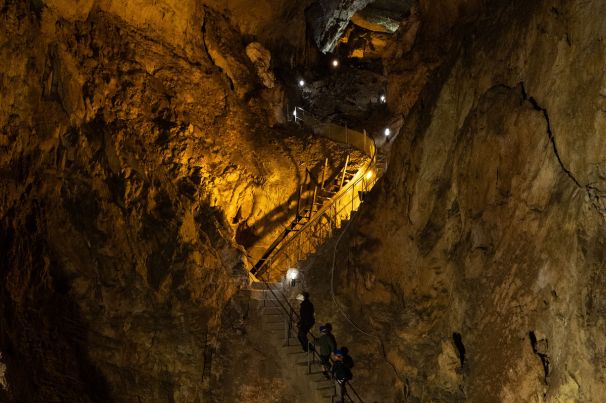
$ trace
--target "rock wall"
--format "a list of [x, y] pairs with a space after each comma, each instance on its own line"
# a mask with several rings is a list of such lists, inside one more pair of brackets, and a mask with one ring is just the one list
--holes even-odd
[[0, 397], [15, 401], [205, 401], [208, 374], [201, 369], [208, 367], [221, 320], [221, 312], [245, 275], [245, 251], [234, 240], [241, 225], [255, 228], [254, 239], [269, 237], [287, 221], [298, 186], [306, 166], [312, 167], [333, 151], [324, 141], [271, 132], [268, 125], [277, 123], [283, 95], [279, 84], [267, 89], [245, 51], [246, 40], [226, 14], [195, 1], [80, 1], [76, 8], [71, 1], [0, 1], [0, 336], [1, 368]]
[[333, 52], [338, 44], [339, 40], [350, 22], [351, 17], [358, 11], [365, 8], [373, 0], [329, 0], [325, 1], [316, 2], [307, 10], [306, 15], [310, 25], [315, 42], [319, 50], [324, 53], [329, 53]]
[[[606, 6], [602, 2], [548, 1], [535, 4], [513, 2], [505, 7], [485, 3], [475, 14], [463, 12], [450, 16], [460, 23], [438, 50], [418, 51], [439, 25], [426, 20], [414, 49], [391, 61], [391, 82], [419, 82], [417, 95], [407, 87], [390, 86], [390, 106], [405, 112], [405, 124], [393, 148], [389, 169], [355, 224], [356, 230], [340, 250], [348, 259], [339, 259], [335, 276], [337, 300], [359, 329], [354, 328], [329, 302], [337, 333], [358, 358], [354, 383], [367, 401], [572, 402], [600, 402], [606, 399], [604, 381], [606, 317], [604, 307], [606, 220], [606, 139], [602, 134], [606, 120], [603, 112], [606, 52], [603, 41], [606, 27], [602, 18]], [[407, 70], [412, 56], [422, 62], [423, 70]]]

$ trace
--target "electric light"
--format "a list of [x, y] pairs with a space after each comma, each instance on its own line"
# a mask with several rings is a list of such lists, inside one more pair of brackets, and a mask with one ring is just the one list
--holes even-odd
[[370, 172], [369, 170], [366, 174], [366, 179], [370, 179], [372, 178], [374, 174], [372, 170]]
[[381, 95], [380, 98], [380, 102], [382, 103], [386, 103], [386, 99], [385, 95]]
[[302, 78], [298, 83], [300, 87], [303, 87], [305, 84], [305, 82]]
[[384, 135], [387, 137], [391, 134], [391, 130], [388, 128], [387, 127], [384, 131]]
[[286, 276], [288, 280], [293, 281], [297, 279], [299, 274], [299, 272], [297, 268], [289, 268], [287, 271]]
[[339, 63], [340, 62], [336, 59], [333, 59], [332, 64], [333, 67], [338, 67]]

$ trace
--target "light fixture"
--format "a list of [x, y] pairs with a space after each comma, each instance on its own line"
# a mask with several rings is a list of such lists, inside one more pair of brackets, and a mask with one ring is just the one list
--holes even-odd
[[390, 136], [391, 132], [392, 131], [388, 128], [387, 127], [384, 131], [384, 135], [387, 137]]
[[336, 68], [337, 67], [339, 66], [339, 62], [338, 59], [333, 59], [332, 64], [332, 66]]
[[289, 268], [287, 271], [286, 276], [288, 280], [293, 280], [297, 278], [299, 274], [299, 272], [297, 268]]
[[382, 103], [386, 103], [386, 97], [385, 95], [381, 95], [380, 98], [380, 102]]
[[305, 82], [302, 78], [298, 83], [300, 87], [303, 87], [305, 84]]
[[373, 176], [374, 174], [372, 170], [369, 170], [366, 174], [366, 176], [365, 174], [366, 179], [370, 180]]

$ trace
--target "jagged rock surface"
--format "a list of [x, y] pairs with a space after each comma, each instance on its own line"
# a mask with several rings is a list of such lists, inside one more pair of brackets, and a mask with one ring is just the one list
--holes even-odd
[[[414, 89], [391, 86], [390, 105], [406, 113], [405, 125], [393, 148], [389, 170], [356, 224], [357, 230], [339, 251], [350, 259], [337, 261], [336, 282], [337, 300], [368, 337], [344, 320], [334, 307], [323, 310], [324, 317], [334, 319], [336, 332], [359, 358], [354, 381], [368, 401], [513, 402], [603, 402], [606, 398], [603, 378], [606, 322], [604, 303], [606, 225], [604, 207], [606, 140], [602, 134], [606, 116], [602, 110], [606, 52], [602, 42], [606, 27], [600, 17], [606, 10], [602, 2], [554, 1], [532, 5], [515, 1], [506, 8], [479, 9], [475, 17], [459, 13], [469, 24], [460, 25], [452, 42], [445, 41], [439, 51], [448, 50], [439, 57], [424, 60], [419, 71], [406, 70], [414, 51], [392, 61], [390, 81], [423, 83]], [[440, 24], [427, 22], [426, 28], [438, 33]], [[318, 274], [318, 285], [326, 284], [326, 277]], [[445, 21], [439, 14], [434, 21]]]
[[340, 39], [348, 25], [352, 16], [358, 11], [366, 7], [373, 0], [330, 0], [314, 3], [307, 12], [307, 18], [311, 25], [314, 38], [319, 49], [324, 53], [330, 53], [335, 49]]
[[292, 215], [292, 199], [306, 166], [322, 164], [324, 157], [335, 152], [325, 141], [269, 133], [269, 125], [275, 123], [282, 106], [281, 88], [263, 86], [242, 44], [246, 43], [226, 16], [195, 1], [90, 1], [75, 6], [69, 1], [0, 1], [0, 175], [0, 346], [2, 366], [0, 397], [16, 401], [205, 401], [207, 380], [201, 369], [219, 330], [222, 310], [244, 276], [244, 251], [234, 240], [241, 225], [255, 229], [254, 239], [270, 238]]

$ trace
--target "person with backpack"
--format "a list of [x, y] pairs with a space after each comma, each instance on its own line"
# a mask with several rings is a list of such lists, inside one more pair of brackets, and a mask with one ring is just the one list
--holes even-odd
[[[335, 358], [334, 363], [332, 369], [333, 378], [335, 379], [335, 384], [338, 400], [336, 401], [343, 403], [345, 402], [346, 388], [346, 383], [351, 380], [353, 376], [351, 370], [349, 366], [344, 360], [345, 353], [341, 349], [337, 349], [335, 353]], [[351, 360], [352, 364], [353, 366], [353, 360]]]
[[303, 351], [307, 352], [309, 348], [309, 342], [307, 336], [307, 334], [313, 326], [315, 322], [315, 316], [314, 307], [309, 298], [309, 292], [304, 292], [296, 299], [302, 299], [300, 306], [299, 318], [298, 327], [298, 340], [300, 341]]
[[317, 341], [317, 346], [319, 347], [319, 351], [318, 351], [323, 368], [322, 372], [326, 379], [330, 379], [330, 375], [329, 372], [331, 368], [330, 358], [332, 353], [335, 351], [336, 347], [331, 336], [329, 329], [325, 325], [321, 325], [319, 329], [321, 334]]
[[353, 358], [349, 355], [349, 351], [347, 347], [343, 346], [340, 349], [343, 355], [343, 361], [350, 370], [353, 369], [354, 365], [354, 362]]

